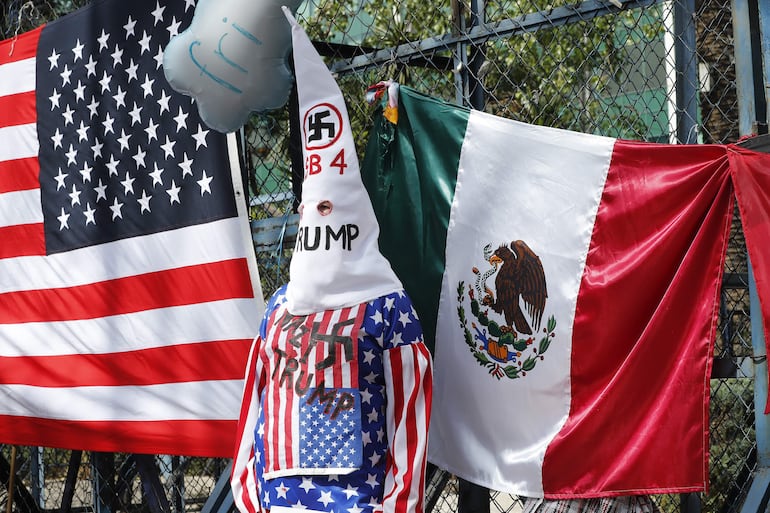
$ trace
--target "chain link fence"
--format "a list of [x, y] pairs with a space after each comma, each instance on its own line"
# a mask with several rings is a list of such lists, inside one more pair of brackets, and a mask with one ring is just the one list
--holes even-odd
[[[738, 105], [730, 0], [610, 0], [577, 2], [558, 0], [444, 0], [438, 3], [421, 0], [305, 0], [297, 16], [329, 64], [345, 94], [359, 151], [364, 147], [373, 110], [364, 102], [366, 86], [389, 78], [438, 97], [519, 121], [621, 138], [670, 143], [729, 143], [738, 140]], [[228, 460], [118, 454], [99, 454], [38, 448], [1, 446], [0, 479], [7, 484], [13, 477], [16, 491], [11, 509], [20, 512], [47, 510], [74, 511], [200, 511], [227, 467]], [[661, 495], [653, 498], [662, 511], [675, 513], [694, 501], [705, 512], [730, 513], [740, 510], [756, 465], [752, 355], [746, 250], [736, 212], [727, 256], [711, 393], [710, 493], [697, 496]], [[287, 281], [296, 224], [297, 190], [292, 179], [289, 108], [253, 115], [241, 133], [247, 169], [251, 219], [263, 289], [266, 295]], [[86, 4], [87, 0], [34, 2], [4, 0], [0, 17], [0, 37], [11, 37]], [[429, 510], [445, 512], [457, 511], [460, 482], [453, 476], [435, 470], [427, 486]], [[521, 506], [517, 498], [503, 493], [490, 492], [491, 513], [515, 511]], [[7, 487], [0, 486], [0, 508], [8, 505]]]

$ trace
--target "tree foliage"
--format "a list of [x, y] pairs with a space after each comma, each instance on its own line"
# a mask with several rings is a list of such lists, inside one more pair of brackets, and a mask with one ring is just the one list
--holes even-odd
[[87, 4], [89, 0], [6, 0], [0, 3], [0, 39], [10, 38], [38, 27], [42, 24], [53, 20]]
[[[374, 79], [390, 78], [453, 102], [467, 92], [455, 89], [462, 81], [457, 71], [464, 72], [485, 91], [485, 111], [522, 121], [610, 135], [643, 138], [646, 131], [643, 106], [612, 105], [613, 95], [624, 95], [618, 84], [628, 83], [626, 76], [637, 58], [629, 54], [629, 48], [662, 39], [663, 27], [659, 15], [650, 16], [638, 8], [563, 25], [546, 25], [536, 31], [497, 36], [493, 33], [488, 41], [475, 45], [455, 46], [435, 53], [454, 64], [452, 68], [439, 69], [430, 65], [432, 55], [426, 55], [427, 66], [401, 64], [395, 60], [378, 68]], [[308, 31], [314, 39], [377, 49], [391, 49], [398, 46], [466, 32], [475, 21], [470, 4], [462, 1], [435, 3], [418, 0], [397, 0], [386, 2], [367, 0], [320, 0], [308, 12]], [[486, 2], [485, 12], [476, 14], [490, 23], [511, 19], [523, 19], [534, 14], [548, 16], [554, 6], [543, 0], [504, 0], [497, 2]], [[474, 55], [480, 58], [475, 68], [460, 68], [459, 62], [472, 59]], [[368, 78], [373, 74], [358, 73], [357, 79], [349, 80], [359, 87], [362, 75]], [[661, 87], [650, 79], [647, 88]]]

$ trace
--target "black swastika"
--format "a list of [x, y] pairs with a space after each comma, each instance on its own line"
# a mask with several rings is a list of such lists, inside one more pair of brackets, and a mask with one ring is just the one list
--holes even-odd
[[323, 132], [327, 133], [329, 139], [334, 139], [336, 132], [336, 125], [332, 122], [323, 121], [332, 114], [329, 110], [324, 110], [313, 114], [309, 117], [308, 126], [308, 142], [323, 140], [324, 136]]

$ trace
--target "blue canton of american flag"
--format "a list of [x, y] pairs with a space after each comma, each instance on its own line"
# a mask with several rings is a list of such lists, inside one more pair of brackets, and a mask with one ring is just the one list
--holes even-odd
[[358, 389], [341, 388], [336, 391], [341, 400], [334, 406], [319, 401], [319, 394], [310, 393], [308, 400], [300, 402], [300, 466], [307, 468], [356, 468], [360, 466], [362, 458], [361, 445], [361, 414], [359, 393]]
[[189, 24], [194, 10], [194, 0], [173, 2], [136, 2], [96, 2], [82, 13], [92, 19], [67, 19], [49, 24], [39, 43], [37, 74], [38, 134], [40, 142], [41, 189], [48, 252], [52, 253], [109, 241], [232, 216], [235, 212], [235, 202], [211, 201], [212, 196], [231, 189], [229, 173], [218, 172], [215, 158], [223, 152], [224, 136], [211, 130], [202, 123], [190, 98], [172, 91], [163, 74], [163, 49], [169, 40]]

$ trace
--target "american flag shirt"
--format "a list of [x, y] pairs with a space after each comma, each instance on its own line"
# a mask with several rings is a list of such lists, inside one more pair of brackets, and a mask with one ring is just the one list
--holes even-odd
[[422, 512], [428, 427], [432, 388], [432, 362], [423, 340], [422, 329], [411, 302], [403, 290], [358, 305], [294, 317], [286, 308], [285, 285], [271, 297], [249, 363], [239, 427], [239, 446], [235, 456], [231, 482], [236, 504], [243, 513], [265, 510], [305, 509], [313, 511], [362, 513], [375, 512]]

